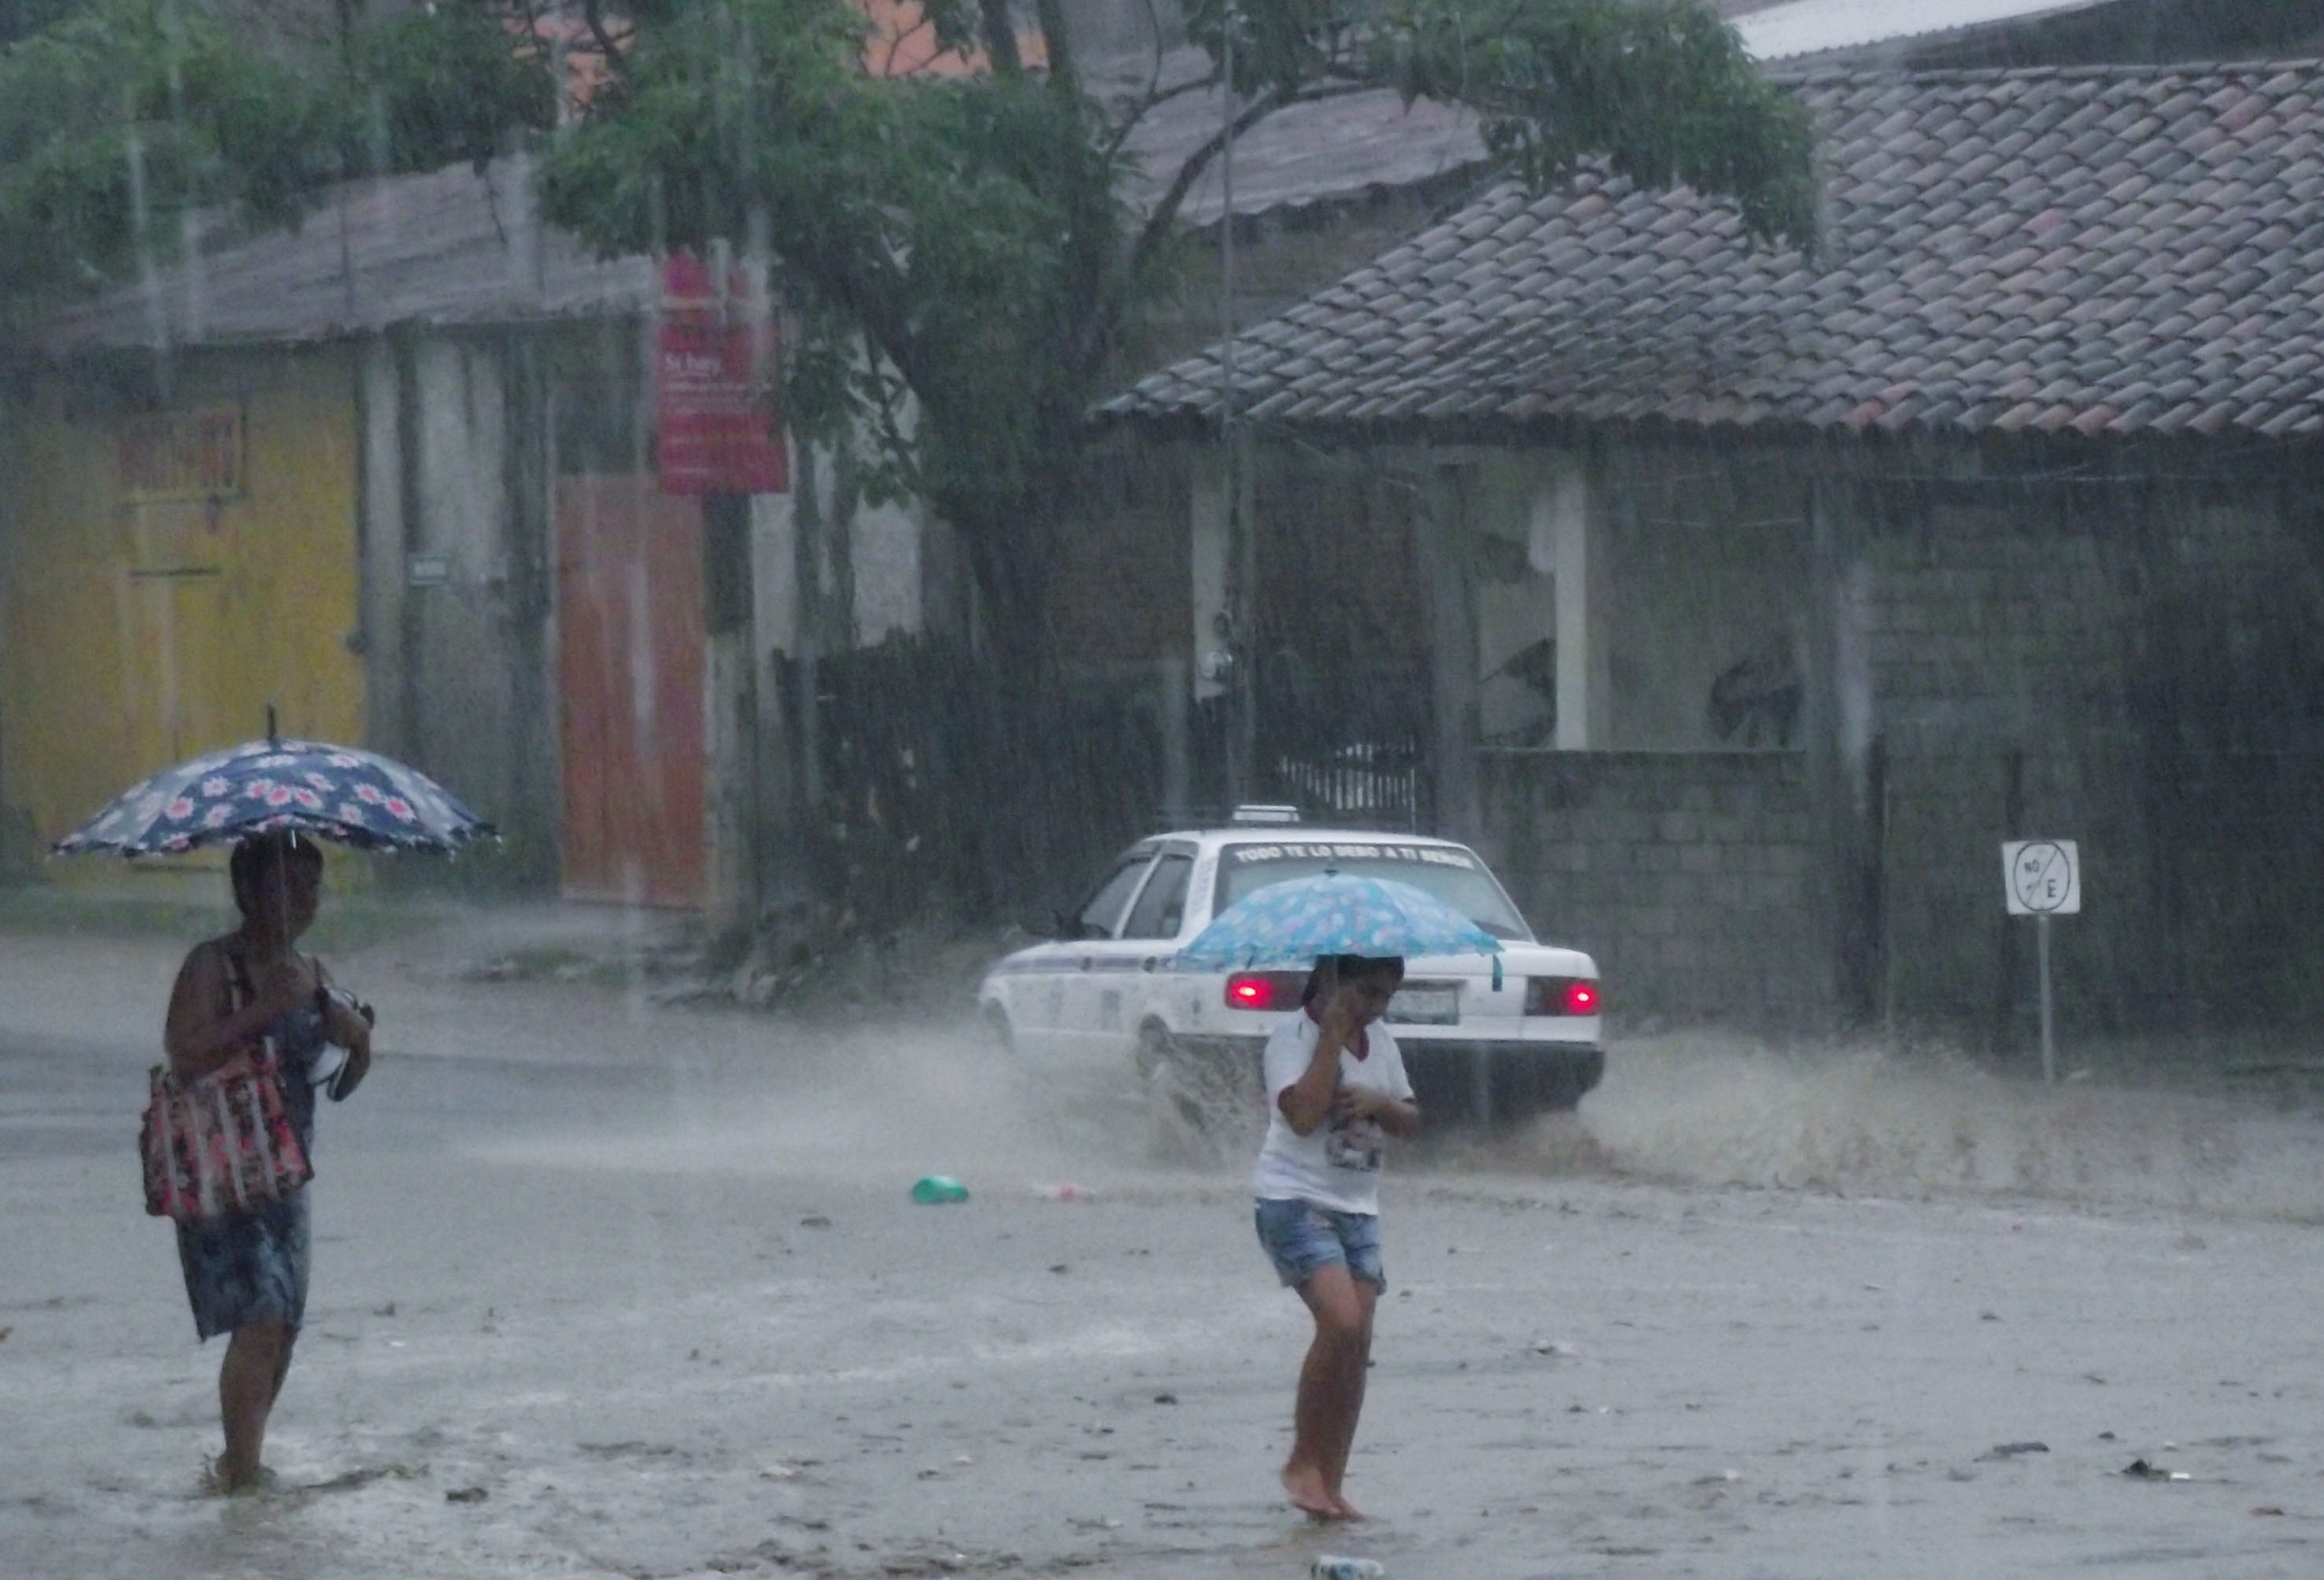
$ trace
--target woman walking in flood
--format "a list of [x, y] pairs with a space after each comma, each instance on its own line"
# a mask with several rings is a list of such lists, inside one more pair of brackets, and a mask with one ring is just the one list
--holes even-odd
[[1264, 1072], [1271, 1117], [1254, 1174], [1257, 1231], [1284, 1284], [1296, 1289], [1314, 1319], [1314, 1335], [1300, 1372], [1295, 1408], [1295, 1441], [1281, 1478], [1293, 1504], [1321, 1520], [1363, 1519], [1341, 1490], [1363, 1399], [1376, 1303], [1385, 1288], [1378, 1216], [1378, 1188], [1386, 1136], [1408, 1137], [1419, 1128], [1420, 1117], [1395, 1039], [1378, 1024], [1403, 977], [1403, 960], [1329, 955], [1318, 960], [1303, 994], [1304, 1009], [1274, 1033], [1264, 1052]]
[[[234, 932], [195, 946], [180, 969], [169, 1007], [163, 1040], [173, 1073], [188, 1081], [210, 1074], [252, 1046], [271, 1040], [281, 1066], [285, 1109], [311, 1156], [316, 1082], [327, 1077], [332, 1097], [344, 1097], [362, 1079], [371, 1061], [368, 1015], [344, 996], [333, 994], [320, 962], [297, 953], [296, 942], [313, 923], [318, 904], [323, 864], [319, 848], [294, 832], [246, 837], [233, 849], [228, 869], [242, 923]], [[309, 1236], [307, 1193], [303, 1188], [259, 1209], [179, 1225], [177, 1247], [199, 1338], [229, 1335], [218, 1383], [226, 1447], [212, 1473], [217, 1488], [232, 1493], [263, 1487], [267, 1477], [260, 1461], [267, 1422], [289, 1368], [302, 1321], [309, 1281]]]

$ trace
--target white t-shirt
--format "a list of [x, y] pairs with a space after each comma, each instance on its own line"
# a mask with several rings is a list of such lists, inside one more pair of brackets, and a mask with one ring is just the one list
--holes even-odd
[[[1295, 1133], [1281, 1109], [1280, 1094], [1297, 1082], [1312, 1062], [1321, 1027], [1304, 1009], [1277, 1028], [1265, 1046], [1263, 1069], [1270, 1121], [1254, 1172], [1253, 1193], [1260, 1199], [1305, 1199], [1336, 1211], [1371, 1215], [1378, 1212], [1378, 1184], [1387, 1136], [1376, 1119], [1348, 1121], [1328, 1118], [1305, 1137]], [[1348, 1048], [1339, 1053], [1340, 1084], [1370, 1088], [1406, 1102], [1414, 1095], [1395, 1039], [1377, 1022], [1366, 1029], [1368, 1053], [1360, 1060]]]

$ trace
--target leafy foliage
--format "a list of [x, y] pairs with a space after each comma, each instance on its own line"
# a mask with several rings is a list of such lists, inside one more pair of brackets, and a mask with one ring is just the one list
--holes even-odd
[[49, 27], [70, 11], [76, 0], [0, 0], [0, 45]]
[[[795, 427], [830, 444], [866, 430], [888, 437], [878, 493], [908, 489], [932, 499], [957, 520], [988, 519], [1036, 494], [1091, 385], [1085, 307], [1113, 258], [1122, 217], [1111, 197], [1119, 170], [1082, 103], [1028, 74], [884, 80], [860, 69], [864, 27], [857, 12], [830, 0], [733, 0], [730, 5], [647, 6], [607, 106], [551, 149], [542, 177], [547, 212], [613, 253], [765, 238], [780, 299], [797, 306], [808, 334], [795, 350], [786, 400]], [[905, 385], [917, 412], [909, 424], [900, 414]]]
[[634, 41], [603, 61], [613, 86], [551, 149], [544, 175], [549, 213], [611, 252], [761, 238], [781, 299], [801, 306], [809, 334], [793, 354], [789, 405], [795, 425], [835, 446], [880, 435], [889, 485], [919, 491], [961, 532], [999, 629], [1038, 641], [1048, 532], [1073, 488], [1083, 418], [1126, 330], [1167, 273], [1180, 207], [1224, 142], [1198, 147], [1143, 215], [1120, 203], [1126, 133], [1164, 99], [1227, 81], [1244, 97], [1238, 131], [1295, 102], [1371, 87], [1470, 105], [1482, 112], [1489, 148], [1527, 180], [1546, 184], [1594, 154], [1650, 186], [1683, 180], [1732, 196], [1754, 234], [1806, 240], [1813, 234], [1810, 131], [1802, 109], [1757, 75], [1731, 31], [1695, 0], [1399, 0], [1385, 13], [1364, 0], [1192, 0], [1187, 30], [1212, 59], [1207, 77], [1162, 83], [1130, 105], [1103, 107], [1077, 80], [1055, 5], [1037, 5], [1045, 70], [1024, 71], [1006, 5], [933, 0], [926, 17], [947, 48], [978, 51], [986, 70], [898, 79], [864, 69], [865, 24], [845, 0], [641, 0]]
[[1038, 35], [1023, 41], [1010, 0], [918, 0], [944, 69], [894, 76], [855, 0], [435, 0], [378, 21], [346, 0], [328, 44], [264, 48], [216, 8], [241, 0], [0, 0], [0, 305], [105, 281], [180, 243], [201, 209], [284, 221], [330, 179], [490, 158], [515, 133], [576, 118], [549, 142], [541, 174], [548, 213], [609, 253], [730, 244], [756, 250], [803, 328], [787, 374], [794, 425], [844, 457], [851, 487], [867, 496], [917, 492], [959, 529], [1000, 631], [1038, 639], [1049, 534], [1074, 487], [1084, 414], [1143, 305], [1167, 280], [1182, 204], [1222, 152], [1222, 134], [1194, 149], [1140, 213], [1123, 205], [1128, 134], [1165, 100], [1229, 83], [1240, 98], [1238, 131], [1302, 101], [1379, 87], [1478, 108], [1490, 151], [1537, 185], [1596, 155], [1649, 185], [1683, 180], [1732, 198], [1754, 235], [1806, 240], [1814, 229], [1809, 129], [1799, 107], [1757, 76], [1731, 32], [1696, 0], [1188, 0], [1186, 27], [1211, 66], [1122, 102], [1084, 91], [1058, 0], [1029, 0]]
[[487, 159], [518, 126], [547, 127], [554, 119], [555, 88], [545, 55], [513, 48], [498, 5], [444, 3], [348, 35], [341, 51], [261, 50], [195, 0], [40, 0], [11, 9], [0, 32], [0, 302], [21, 310], [69, 291], [103, 286], [143, 260], [162, 259], [183, 243], [187, 218], [200, 210], [237, 211], [260, 224], [294, 221], [307, 200], [326, 183], [350, 175], [434, 168], [456, 158]]
[[460, 158], [481, 166], [506, 146], [512, 128], [546, 128], [556, 124], [558, 90], [547, 51], [512, 25], [522, 17], [498, 5], [468, 4], [419, 6], [365, 30], [349, 41], [352, 85], [367, 95], [374, 118], [367, 131], [377, 144], [364, 160], [353, 158], [352, 142], [364, 129], [339, 127], [347, 168], [383, 171], [427, 169]]
[[1704, 6], [1681, 0], [1405, 0], [1369, 51], [1375, 69], [1406, 96], [1468, 104], [1480, 112], [1487, 147], [1536, 187], [1559, 179], [1591, 153], [1649, 188], [1682, 182], [1733, 198], [1752, 234], [1811, 242], [1814, 230], [1811, 127], [1803, 107], [1755, 72], [1732, 32]]

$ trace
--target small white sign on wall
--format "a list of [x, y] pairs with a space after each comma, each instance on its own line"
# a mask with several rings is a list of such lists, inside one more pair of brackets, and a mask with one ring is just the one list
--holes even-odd
[[2058, 915], [2080, 914], [2081, 904], [2078, 846], [2075, 841], [2033, 840], [2006, 842], [2002, 847], [2006, 897], [2008, 914], [2015, 915]]
[[2081, 905], [2078, 842], [2061, 840], [2028, 840], [2005, 842], [2002, 848], [2006, 903], [2010, 915], [2033, 915], [2036, 920], [2043, 1070], [2045, 1084], [2054, 1084], [2056, 1077], [2054, 1018], [2051, 960], [2051, 918], [2080, 913]]

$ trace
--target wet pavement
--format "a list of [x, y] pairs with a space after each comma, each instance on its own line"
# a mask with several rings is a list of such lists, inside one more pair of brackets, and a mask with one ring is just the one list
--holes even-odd
[[[1612, 1166], [1571, 1139], [1437, 1157], [1392, 1178], [1385, 1197], [1390, 1290], [1349, 1493], [1379, 1518], [1360, 1530], [1317, 1532], [1271, 1497], [1305, 1324], [1257, 1251], [1239, 1179], [1157, 1161], [1137, 1105], [1104, 1079], [1078, 1092], [1029, 1091], [974, 1037], [896, 1021], [802, 1022], [657, 1008], [648, 994], [576, 981], [469, 982], [442, 951], [382, 944], [345, 964], [382, 1010], [380, 1067], [355, 1101], [323, 1114], [309, 1324], [269, 1449], [287, 1492], [229, 1502], [199, 1494], [201, 1455], [215, 1448], [215, 1346], [195, 1346], [165, 1226], [140, 1213], [133, 1137], [175, 943], [0, 935], [0, 1575], [37, 1576], [972, 1575], [1296, 1576], [1323, 1549], [1376, 1557], [1392, 1575], [2314, 1575], [2324, 1564], [2324, 1280], [2314, 1119], [2182, 1094], [2043, 1093], [1964, 1072], [1659, 1046], [1618, 1061], [1584, 1113]], [[941, 1170], [971, 1183], [964, 1207], [912, 1205], [911, 1180]]]

